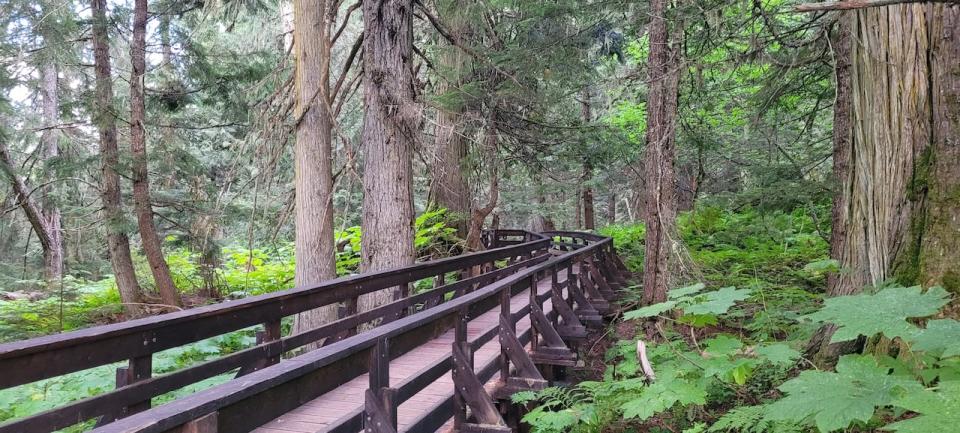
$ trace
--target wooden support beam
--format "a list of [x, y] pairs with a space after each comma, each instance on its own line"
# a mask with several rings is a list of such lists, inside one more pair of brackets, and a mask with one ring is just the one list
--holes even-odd
[[365, 393], [364, 416], [364, 433], [397, 433], [396, 420], [396, 413], [395, 406], [391, 412], [388, 408], [393, 407], [393, 398], [395, 394], [395, 390], [391, 389], [382, 389], [378, 392], [368, 389]]
[[607, 282], [600, 273], [597, 266], [593, 261], [588, 266], [588, 271], [592, 280], [596, 285], [598, 291], [609, 304], [615, 297], [615, 294]]
[[563, 296], [562, 287], [556, 280], [556, 275], [555, 273], [551, 290], [551, 305], [554, 310], [558, 312], [558, 318], [562, 320], [562, 323], [553, 322], [558, 332], [564, 340], [582, 341], [587, 335], [586, 329], [577, 316], [568, 302]]
[[[477, 424], [497, 426], [506, 426], [498, 410], [494, 404], [493, 398], [488, 394], [474, 371], [472, 355], [472, 351], [466, 342], [453, 342], [452, 351], [454, 364], [452, 371], [455, 389], [455, 396], [458, 396], [463, 405], [459, 408], [455, 402], [455, 429], [462, 429], [467, 425], [465, 410], [468, 406]], [[458, 417], [461, 421], [458, 426], [457, 421]]]
[[588, 298], [590, 304], [601, 314], [605, 314], [609, 313], [610, 307], [609, 303], [597, 289], [593, 283], [586, 265], [584, 265], [579, 275], [580, 279], [581, 287], [583, 287], [583, 292]]
[[[501, 350], [506, 353], [506, 359], [514, 364], [515, 370], [515, 376], [528, 379], [544, 380], [543, 378], [530, 358], [526, 350], [520, 342], [513, 329], [507, 325], [511, 320], [501, 317], [499, 337], [499, 342], [501, 346]], [[509, 363], [505, 366], [509, 369]]]

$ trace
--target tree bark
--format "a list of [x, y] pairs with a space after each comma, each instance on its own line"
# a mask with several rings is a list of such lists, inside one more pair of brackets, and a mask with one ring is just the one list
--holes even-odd
[[579, 230], [583, 228], [583, 212], [584, 208], [582, 204], [582, 200], [584, 193], [583, 188], [581, 187], [576, 190], [575, 196], [575, 206], [574, 225], [573, 230]]
[[[468, 143], [464, 138], [463, 102], [456, 96], [454, 106], [438, 107], [435, 122], [435, 153], [429, 192], [430, 206], [446, 208], [453, 218], [452, 223], [460, 237], [466, 237], [468, 233], [468, 221], [472, 215], [472, 200], [465, 167], [468, 151]], [[469, 56], [460, 49], [451, 44], [441, 47], [439, 72], [448, 76], [439, 78], [437, 85], [437, 95], [447, 95], [458, 92], [464, 82], [464, 76], [469, 70]], [[468, 3], [462, 0], [449, 0], [438, 2], [439, 15], [446, 18], [447, 29], [457, 38], [462, 40], [468, 29], [464, 14]]]
[[585, 161], [583, 165], [583, 174], [581, 180], [583, 185], [581, 198], [583, 209], [583, 228], [587, 230], [596, 230], [596, 224], [593, 189], [587, 184], [592, 179], [593, 169], [592, 165], [589, 161]]
[[147, 16], [147, 0], [135, 0], [133, 20], [133, 36], [130, 49], [131, 62], [130, 97], [131, 101], [130, 122], [130, 138], [133, 193], [134, 203], [143, 250], [162, 302], [169, 306], [181, 306], [181, 300], [163, 255], [162, 244], [154, 223], [151, 199], [144, 123], [145, 117], [144, 83], [145, 77], [145, 44]]
[[537, 204], [538, 205], [535, 211], [534, 231], [552, 231], [556, 230], [556, 226], [553, 220], [549, 216], [547, 211], [546, 213], [547, 202], [541, 177], [539, 172], [534, 173], [536, 184], [535, 192]]
[[850, 148], [839, 201], [843, 211], [836, 216], [835, 227], [842, 239], [834, 239], [834, 255], [844, 269], [831, 286], [831, 294], [855, 293], [863, 287], [894, 279], [903, 284], [941, 284], [954, 291], [960, 291], [950, 257], [960, 243], [955, 216], [960, 201], [955, 193], [960, 175], [960, 159], [956, 158], [956, 136], [957, 36], [955, 26], [960, 7], [940, 4], [909, 4], [849, 11], [852, 25], [851, 66]]
[[960, 249], [960, 5], [949, 6], [941, 5], [927, 5], [934, 13], [931, 28], [931, 90], [933, 102], [932, 151], [930, 162], [926, 200], [925, 226], [919, 251], [919, 274], [916, 282], [926, 286], [942, 285], [956, 296], [960, 293], [960, 271], [957, 267], [957, 253]]
[[679, 259], [676, 255], [681, 242], [676, 228], [676, 203], [674, 162], [675, 156], [675, 126], [679, 76], [678, 47], [671, 45], [670, 31], [664, 16], [666, 11], [666, 0], [651, 0], [651, 21], [649, 25], [650, 51], [648, 59], [649, 85], [647, 100], [647, 121], [646, 148], [644, 160], [645, 188], [645, 201], [644, 218], [646, 227], [643, 304], [648, 305], [667, 300], [667, 292], [672, 282], [672, 265]]
[[[322, 0], [294, 0], [294, 50], [296, 61], [295, 89], [299, 122], [296, 127], [295, 162], [295, 284], [299, 287], [324, 281], [336, 277], [333, 217], [332, 139], [333, 119], [329, 111], [331, 32], [337, 2]], [[319, 308], [299, 314], [294, 321], [294, 333], [304, 332], [336, 319], [336, 305]]]
[[108, 249], [115, 278], [126, 313], [131, 316], [138, 316], [142, 310], [138, 306], [141, 301], [139, 290], [130, 252], [129, 239], [123, 228], [124, 220], [121, 200], [120, 177], [116, 170], [119, 162], [119, 152], [117, 142], [116, 118], [113, 106], [113, 96], [108, 33], [109, 25], [106, 13], [106, 0], [91, 0], [91, 12], [93, 20], [92, 33], [92, 42], [95, 62], [96, 92], [94, 119], [98, 129], [100, 147], [102, 182], [101, 197], [106, 225]]
[[[835, 191], [832, 208], [832, 227], [830, 245], [832, 257], [842, 263], [848, 261], [842, 257], [847, 249], [846, 240], [846, 225], [849, 194], [843, 193], [843, 188], [847, 183], [850, 160], [851, 118], [851, 70], [851, 39], [852, 21], [849, 13], [843, 13], [838, 21], [838, 31], [834, 45], [835, 71], [835, 89], [833, 145], [833, 178]], [[851, 294], [851, 290], [859, 290], [848, 284], [841, 284], [840, 274], [830, 273], [827, 282], [827, 296], [837, 296]]]
[[[851, 129], [851, 51], [853, 20], [849, 13], [842, 13], [838, 21], [838, 30], [833, 46], [835, 65], [835, 89], [833, 145], [833, 172], [835, 192], [832, 205], [831, 257], [841, 263], [846, 262], [845, 255], [849, 248], [847, 241], [847, 229], [849, 194], [843, 192], [849, 176]], [[830, 339], [837, 328], [833, 324], [823, 325], [811, 338], [806, 349], [806, 356], [819, 366], [828, 367], [836, 363], [841, 355], [858, 351], [859, 343], [855, 341], [830, 344]], [[839, 273], [830, 273], [827, 279], [827, 296], [849, 295], [859, 291], [861, 287], [848, 284], [842, 284], [844, 280]]]
[[[361, 268], [365, 272], [405, 266], [414, 263], [412, 179], [412, 153], [419, 129], [420, 111], [414, 94], [413, 55], [412, 0], [363, 1], [364, 37], [363, 43], [364, 83], [364, 123], [361, 137], [364, 156]], [[386, 289], [360, 297], [358, 309], [364, 311], [389, 301], [396, 296]], [[400, 287], [396, 295], [405, 295], [406, 287]]]

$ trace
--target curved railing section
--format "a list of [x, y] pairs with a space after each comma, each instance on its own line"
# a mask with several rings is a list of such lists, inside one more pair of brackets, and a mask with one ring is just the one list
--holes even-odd
[[[89, 419], [99, 419], [97, 432], [172, 432], [213, 416], [220, 432], [246, 432], [368, 371], [384, 371], [390, 360], [456, 326], [472, 314], [486, 311], [550, 274], [559, 293], [532, 297], [530, 306], [519, 312], [507, 312], [505, 324], [464, 345], [471, 347], [483, 344], [541, 306], [548, 297], [569, 306], [569, 310], [554, 308], [549, 314], [564, 333], [583, 331], [561, 327], [574, 321], [593, 323], [609, 310], [617, 287], [623, 287], [625, 273], [609, 238], [583, 233], [567, 232], [534, 233], [520, 230], [492, 230], [484, 233], [483, 240], [488, 250], [386, 271], [344, 277], [314, 285], [169, 314], [0, 345], [0, 389], [126, 360], [129, 364], [117, 371], [117, 389], [25, 418], [0, 424], [0, 433], [45, 432], [61, 429]], [[260, 324], [256, 346], [161, 376], [151, 377], [153, 353]], [[424, 279], [433, 279], [433, 289], [401, 298], [360, 314], [343, 307], [338, 320], [299, 334], [281, 337], [280, 320], [301, 312], [331, 304], [348, 305], [360, 295], [388, 288], [404, 287]], [[151, 409], [150, 399], [214, 376], [234, 371], [242, 377]], [[425, 370], [418, 379], [398, 386], [397, 405], [449, 370], [449, 364]], [[323, 347], [279, 363], [280, 358], [298, 348], [323, 340]], [[360, 414], [348, 414], [334, 431], [350, 431], [360, 420]], [[433, 426], [447, 408], [438, 408], [419, 427]], [[372, 352], [380, 350], [387, 365], [373, 365], [368, 362]], [[560, 269], [573, 277], [562, 284], [556, 280]], [[563, 351], [558, 349], [543, 351], [544, 362]], [[452, 271], [459, 276], [456, 281], [445, 281]], [[484, 371], [493, 373], [498, 366], [484, 366]], [[543, 323], [532, 334], [542, 334]], [[558, 343], [541, 337], [540, 342]]]

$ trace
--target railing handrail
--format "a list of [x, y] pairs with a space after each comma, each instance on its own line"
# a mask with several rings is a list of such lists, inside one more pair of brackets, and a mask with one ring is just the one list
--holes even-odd
[[165, 432], [280, 385], [294, 380], [372, 348], [379, 340], [399, 338], [414, 330], [446, 319], [455, 318], [458, 314], [518, 285], [530, 284], [531, 278], [546, 270], [562, 268], [572, 265], [572, 261], [586, 255], [599, 253], [610, 245], [611, 239], [602, 237], [597, 241], [592, 241], [583, 248], [561, 254], [437, 306], [405, 317], [278, 364], [149, 410], [132, 415], [96, 429], [91, 433], [156, 433]]
[[[323, 306], [347, 300], [363, 294], [416, 281], [448, 272], [548, 248], [551, 240], [541, 235], [529, 232], [533, 241], [381, 271], [345, 276], [312, 285], [145, 318], [9, 343], [0, 345], [0, 371], [17, 373], [0, 375], [0, 390], [11, 387], [153, 353], [220, 335]], [[90, 345], [104, 345], [103, 350], [93, 350]]]

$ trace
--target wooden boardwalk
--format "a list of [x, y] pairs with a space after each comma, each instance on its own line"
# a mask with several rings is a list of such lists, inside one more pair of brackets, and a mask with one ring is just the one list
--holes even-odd
[[[279, 417], [255, 430], [256, 433], [316, 433], [325, 431], [328, 425], [346, 416], [361, 412], [364, 406], [364, 393], [369, 386], [368, 376], [363, 374], [332, 391], [322, 395]], [[451, 346], [454, 340], [454, 331], [451, 330], [390, 362], [390, 383], [394, 386], [418, 375], [424, 368], [451, 355]], [[453, 392], [453, 380], [448, 372], [398, 407], [398, 431], [407, 431], [411, 424], [427, 411], [451, 396]], [[469, 321], [467, 329], [468, 337], [471, 341], [498, 326], [500, 308], [498, 306]], [[476, 371], [500, 355], [500, 344], [495, 338], [474, 352]], [[518, 311], [529, 304], [529, 292], [525, 290], [511, 298], [511, 311]], [[551, 281], [549, 277], [538, 281], [538, 294], [549, 293]], [[529, 316], [525, 316], [517, 324], [516, 331], [519, 336], [530, 327]], [[549, 298], [544, 304], [545, 313], [551, 311]], [[566, 278], [566, 271], [561, 271], [558, 276], [561, 281]], [[496, 374], [491, 382], [498, 380]]]
[[[618, 292], [631, 276], [608, 238], [590, 233], [554, 231], [539, 233], [510, 229], [484, 232], [485, 250], [393, 269], [348, 276], [254, 297], [119, 323], [0, 345], [0, 371], [14, 371], [18, 374], [0, 375], [0, 390], [126, 361], [116, 372], [116, 389], [65, 404], [43, 412], [0, 423], [0, 433], [41, 433], [60, 431], [81, 422], [96, 420], [95, 433], [145, 433], [184, 432], [207, 433], [356, 433], [364, 428], [369, 433], [429, 433], [454, 427], [464, 431], [506, 432], [517, 426], [519, 410], [507, 397], [517, 391], [542, 389], [555, 374], [554, 366], [577, 366], [576, 353], [571, 350], [614, 313]], [[368, 293], [432, 279], [436, 287], [296, 334], [282, 335], [283, 319], [326, 305], [336, 306]], [[152, 374], [156, 353], [259, 325], [256, 345], [171, 372]], [[153, 406], [152, 399], [220, 375], [236, 372], [235, 379]], [[344, 334], [352, 335], [284, 361], [283, 354]], [[356, 333], [371, 321], [382, 321], [377, 327]], [[444, 282], [450, 273], [471, 276]], [[421, 306], [426, 308], [411, 314], [401, 314]], [[502, 369], [502, 360], [508, 360], [510, 369]]]

